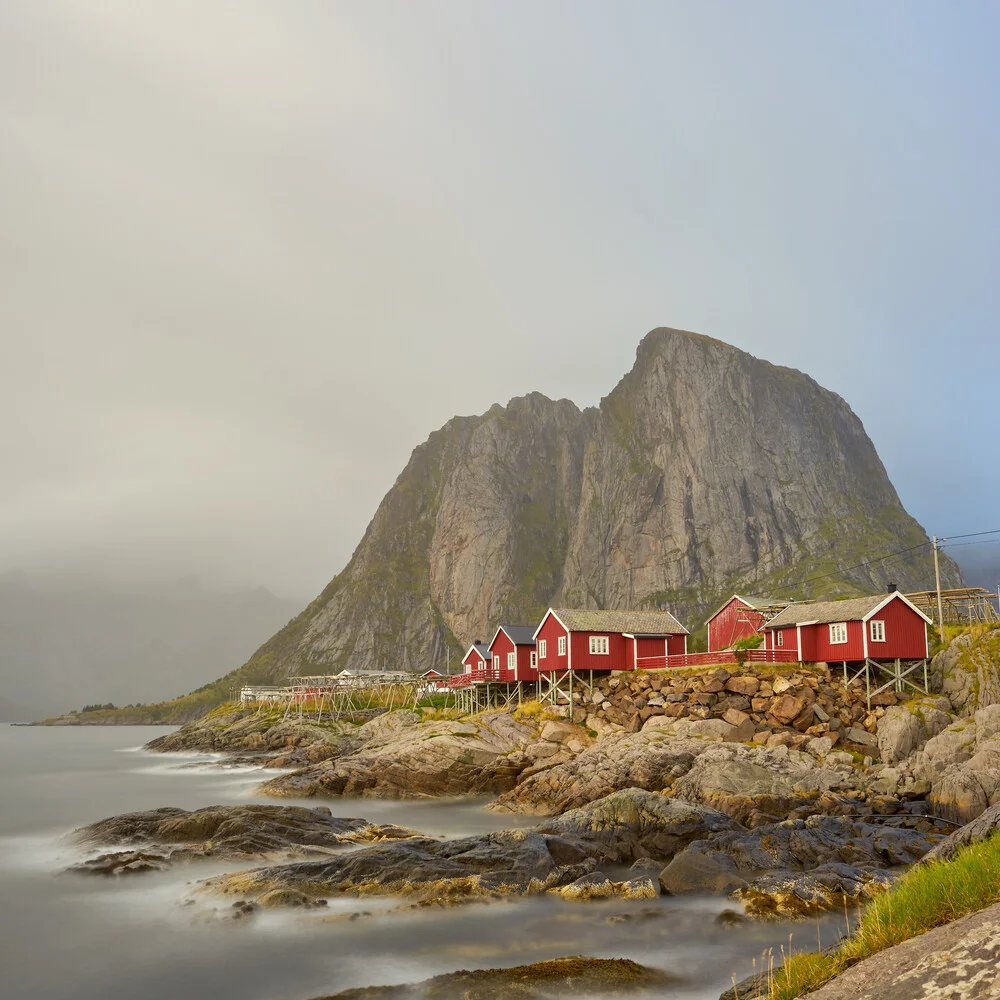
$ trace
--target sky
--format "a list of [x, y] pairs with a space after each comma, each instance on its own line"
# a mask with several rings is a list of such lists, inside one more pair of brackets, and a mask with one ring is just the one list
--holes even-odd
[[932, 533], [950, 535], [999, 528], [1000, 226], [999, 6], [983, 2], [688, 2], [283, 0], [9, 0], [0, 6], [0, 568], [59, 568], [126, 578], [187, 574], [308, 600], [343, 566], [413, 448], [455, 414], [478, 413], [532, 390], [594, 406], [632, 365], [638, 340], [657, 325], [695, 330], [806, 373], [845, 398], [863, 420], [907, 509]]

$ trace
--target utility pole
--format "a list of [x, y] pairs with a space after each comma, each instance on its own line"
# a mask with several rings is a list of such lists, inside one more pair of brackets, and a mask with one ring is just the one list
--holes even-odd
[[934, 563], [937, 596], [938, 618], [941, 643], [945, 642], [942, 602], [939, 565], [939, 554], [938, 539], [935, 534], [932, 538], [933, 543]]

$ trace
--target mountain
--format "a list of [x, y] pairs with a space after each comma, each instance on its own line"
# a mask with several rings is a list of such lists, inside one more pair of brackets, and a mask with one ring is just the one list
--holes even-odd
[[190, 580], [120, 586], [98, 581], [38, 579], [20, 571], [0, 576], [0, 681], [6, 703], [0, 704], [0, 720], [20, 721], [96, 703], [130, 704], [175, 697], [246, 657], [263, 638], [284, 624], [296, 613], [297, 606], [262, 589], [230, 592], [218, 591]]
[[[596, 408], [585, 409], [532, 392], [478, 416], [454, 418], [418, 447], [378, 509], [349, 563], [302, 613], [256, 652], [240, 675], [250, 680], [386, 665], [403, 669], [453, 665], [472, 639], [488, 639], [501, 620], [534, 622], [548, 605], [615, 608], [668, 607], [694, 630], [712, 607], [736, 589], [798, 598], [878, 591], [890, 580], [903, 589], [928, 589], [934, 580], [926, 534], [903, 507], [863, 426], [844, 400], [801, 372], [768, 363], [709, 337], [672, 329], [655, 329], [640, 342], [634, 367]], [[944, 580], [957, 584], [962, 577], [955, 563], [943, 561]]]

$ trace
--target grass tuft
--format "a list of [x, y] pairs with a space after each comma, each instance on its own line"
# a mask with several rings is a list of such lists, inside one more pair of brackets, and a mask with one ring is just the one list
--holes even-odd
[[993, 836], [960, 851], [951, 861], [930, 863], [913, 868], [900, 878], [893, 888], [866, 906], [854, 934], [847, 938], [831, 953], [801, 953], [787, 956], [784, 966], [768, 974], [770, 985], [769, 1000], [792, 1000], [816, 989], [851, 965], [894, 945], [1000, 901], [1000, 836]]

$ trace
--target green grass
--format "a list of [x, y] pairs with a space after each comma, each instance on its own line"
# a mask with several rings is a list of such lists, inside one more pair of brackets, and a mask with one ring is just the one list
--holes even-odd
[[952, 861], [932, 863], [911, 869], [886, 893], [873, 901], [864, 909], [856, 930], [831, 953], [802, 953], [790, 956], [782, 967], [771, 976], [770, 1000], [791, 1000], [818, 988], [850, 966], [885, 949], [970, 913], [977, 911], [1000, 901], [1000, 836], [993, 837], [964, 849]]

